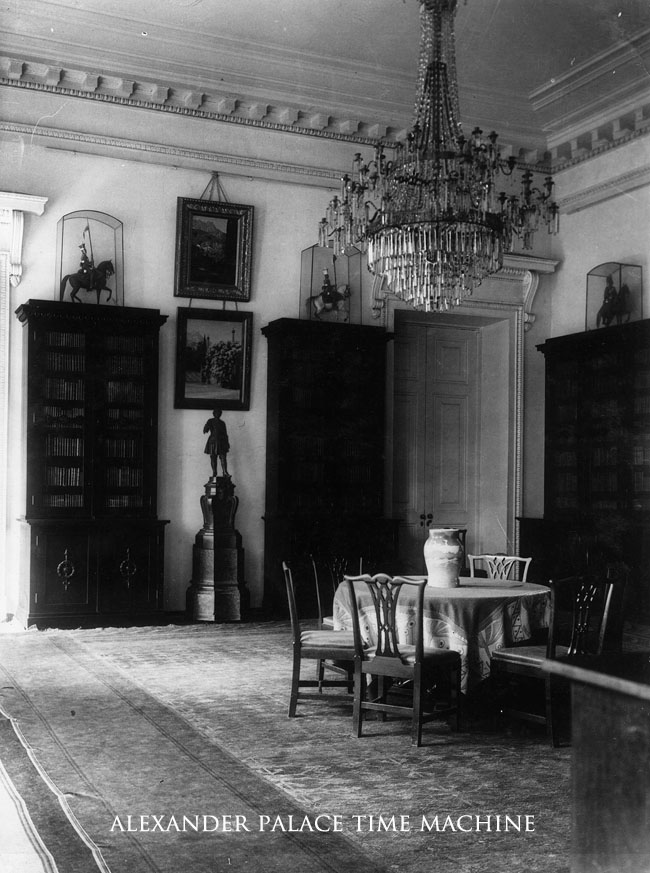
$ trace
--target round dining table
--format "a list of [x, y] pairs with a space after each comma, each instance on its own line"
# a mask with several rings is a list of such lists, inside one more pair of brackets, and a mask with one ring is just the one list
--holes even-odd
[[[550, 615], [550, 588], [539, 584], [503, 582], [460, 576], [460, 586], [453, 588], [435, 588], [427, 585], [425, 589], [423, 622], [424, 646], [428, 649], [450, 649], [460, 652], [462, 663], [461, 692], [468, 694], [489, 676], [491, 654], [497, 649], [530, 639], [534, 632], [548, 627]], [[356, 586], [361, 632], [364, 641], [371, 645], [376, 643], [377, 630], [374, 606], [368, 589], [359, 581]], [[416, 598], [405, 585], [400, 592], [397, 610], [398, 639], [403, 642], [411, 642]], [[340, 630], [352, 629], [352, 614], [348, 584], [340, 584], [336, 592], [333, 606], [334, 628]]]

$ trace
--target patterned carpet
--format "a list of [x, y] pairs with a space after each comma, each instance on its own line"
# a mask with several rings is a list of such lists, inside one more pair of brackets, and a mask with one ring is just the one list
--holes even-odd
[[[252, 871], [393, 871], [397, 873], [503, 873], [567, 873], [569, 836], [569, 749], [551, 750], [542, 734], [490, 732], [475, 724], [457, 735], [443, 725], [425, 725], [423, 748], [412, 748], [405, 721], [368, 722], [361, 740], [351, 736], [351, 711], [345, 704], [301, 703], [296, 720], [286, 718], [291, 661], [288, 628], [283, 622], [235, 625], [194, 625], [159, 628], [29, 632], [0, 636], [1, 705], [19, 724], [43, 767], [69, 800], [71, 807], [113, 871]], [[168, 816], [243, 815], [250, 829], [228, 833], [122, 832], [111, 825], [143, 814]], [[341, 827], [338, 833], [308, 833], [317, 823]]]

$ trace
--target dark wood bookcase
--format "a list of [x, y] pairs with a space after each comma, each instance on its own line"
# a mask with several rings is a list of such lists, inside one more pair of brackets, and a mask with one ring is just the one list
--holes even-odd
[[29, 625], [60, 627], [133, 623], [154, 620], [162, 610], [164, 521], [157, 519], [158, 332], [167, 317], [155, 310], [32, 300], [18, 308], [16, 315], [25, 327], [25, 365], [27, 401], [26, 444], [26, 519], [30, 570], [21, 581], [17, 618]]
[[545, 487], [544, 529], [549, 574], [593, 561], [622, 561], [630, 567], [628, 614], [650, 618], [650, 381], [650, 319], [587, 332], [549, 339], [538, 347], [546, 358]]
[[376, 327], [281, 318], [261, 329], [268, 341], [267, 450], [265, 524], [265, 610], [275, 613], [284, 611], [286, 604], [281, 561], [303, 561], [308, 554], [342, 554], [371, 559], [394, 554], [395, 524], [383, 517], [384, 483], [385, 396], [386, 344], [391, 335]]

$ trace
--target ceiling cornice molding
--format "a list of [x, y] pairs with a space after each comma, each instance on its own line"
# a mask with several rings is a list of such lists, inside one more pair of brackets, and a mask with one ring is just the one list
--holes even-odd
[[[405, 128], [367, 121], [359, 117], [335, 117], [310, 105], [273, 105], [267, 101], [235, 98], [231, 94], [172, 86], [168, 83], [135, 80], [0, 54], [0, 84], [79, 98], [132, 106], [136, 108], [188, 115], [193, 117], [253, 126], [301, 135], [315, 136], [374, 147], [379, 140], [389, 146], [405, 136]], [[501, 147], [504, 154], [518, 154], [520, 168], [547, 169], [546, 149], [533, 147], [533, 138], [523, 128], [516, 133], [517, 148], [502, 140]], [[473, 118], [467, 125], [478, 122]]]
[[[77, 87], [63, 87], [57, 80], [62, 78], [70, 84], [74, 77], [70, 71], [58, 72], [48, 67], [24, 66], [18, 61], [10, 69], [0, 55], [0, 72], [12, 72], [12, 78], [0, 77], [0, 85], [60, 96], [78, 98], [126, 107], [192, 117], [210, 122], [232, 124], [285, 134], [325, 139], [342, 144], [374, 147], [380, 139], [384, 142], [389, 154], [393, 143], [384, 136], [364, 136], [358, 131], [348, 133], [346, 122], [335, 125], [331, 118], [327, 127], [322, 126], [326, 120], [313, 114], [307, 118], [291, 116], [288, 122], [274, 121], [283, 115], [267, 105], [265, 117], [256, 117], [259, 106], [248, 107], [224, 100], [220, 102], [203, 94], [180, 95], [161, 86], [131, 83], [121, 79], [99, 77], [76, 79]], [[241, 167], [244, 173], [256, 168], [267, 179], [297, 174], [314, 175], [311, 168], [295, 170], [293, 165], [180, 146], [172, 146], [162, 143], [51, 127], [41, 123], [37, 127], [9, 120], [0, 121], [0, 131], [27, 137], [33, 143], [40, 138], [62, 149], [72, 143], [86, 151], [111, 155], [119, 153], [128, 159], [139, 159], [138, 155], [158, 156], [170, 163], [185, 162], [189, 165], [206, 165], [213, 162]], [[546, 152], [521, 150], [517, 159], [517, 169], [547, 173]], [[347, 166], [338, 170], [316, 171], [314, 184], [339, 185], [342, 173], [348, 170]], [[192, 100], [202, 103], [199, 109], [189, 105]], [[506, 155], [513, 150], [502, 144], [502, 150]], [[213, 102], [215, 111], [208, 111]]]
[[595, 185], [582, 188], [574, 194], [559, 198], [558, 204], [562, 214], [568, 215], [638, 188], [650, 185], [650, 166], [644, 166], [625, 173], [621, 173]]
[[647, 108], [642, 106], [633, 113], [611, 121], [606, 126], [595, 126], [551, 148], [551, 172], [555, 174], [602, 155], [614, 149], [623, 147], [634, 140], [648, 136], [650, 132], [650, 103]]
[[174, 87], [168, 83], [136, 81], [121, 77], [79, 70], [3, 55], [0, 59], [0, 83], [11, 86], [40, 90], [76, 97], [132, 105], [139, 108], [179, 113], [237, 123], [259, 125], [271, 129], [289, 130], [299, 134], [308, 134], [374, 145], [379, 140], [391, 142], [404, 135], [404, 129], [389, 128], [357, 117], [334, 117], [311, 105], [300, 107], [296, 104], [275, 106], [268, 102], [234, 97], [228, 93]]
[[232, 173], [304, 184], [335, 188], [340, 184], [340, 172], [324, 167], [266, 160], [230, 153], [179, 146], [173, 146], [154, 142], [65, 130], [56, 128], [0, 121], [0, 134], [26, 137], [32, 142], [51, 148], [73, 150], [129, 160], [142, 160], [192, 168], [223, 169]]
[[[176, 87], [163, 82], [138, 81], [0, 54], [0, 84], [20, 88], [132, 107], [260, 128], [303, 136], [315, 136], [344, 143], [373, 146], [380, 140], [388, 146], [404, 136], [405, 130], [368, 122], [359, 117], [333, 117], [311, 105], [300, 107], [295, 104], [277, 105], [261, 100], [235, 98], [230, 94]], [[549, 151], [521, 146], [516, 149], [506, 142], [501, 143], [503, 154], [516, 154], [519, 168], [555, 172], [625, 143], [632, 138], [645, 134], [650, 124], [650, 100], [646, 107], [619, 101], [620, 117], [591, 118], [586, 127], [569, 128], [569, 139], [557, 134]], [[110, 149], [110, 137], [104, 139]]]

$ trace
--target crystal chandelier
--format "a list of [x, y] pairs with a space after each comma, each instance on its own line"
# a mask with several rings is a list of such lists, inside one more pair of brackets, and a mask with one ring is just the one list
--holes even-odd
[[486, 276], [501, 269], [504, 252], [511, 251], [515, 237], [520, 239], [524, 249], [530, 249], [535, 231], [543, 223], [551, 233], [558, 232], [559, 210], [552, 198], [553, 179], [547, 176], [541, 189], [533, 186], [533, 173], [524, 171], [519, 195], [497, 193], [497, 176], [511, 176], [516, 164], [516, 158], [501, 158], [495, 131], [485, 137], [478, 127], [465, 139], [460, 125], [455, 57], [454, 17], [458, 0], [422, 0], [420, 9], [421, 35], [414, 120], [405, 142], [396, 143], [393, 160], [387, 160], [382, 143], [376, 147], [374, 159], [367, 164], [356, 153], [351, 174], [343, 176], [340, 194], [332, 199], [319, 228], [319, 245], [333, 247], [335, 256], [354, 246], [366, 251], [369, 271], [385, 279], [390, 292], [418, 309], [435, 312], [461, 302]]

